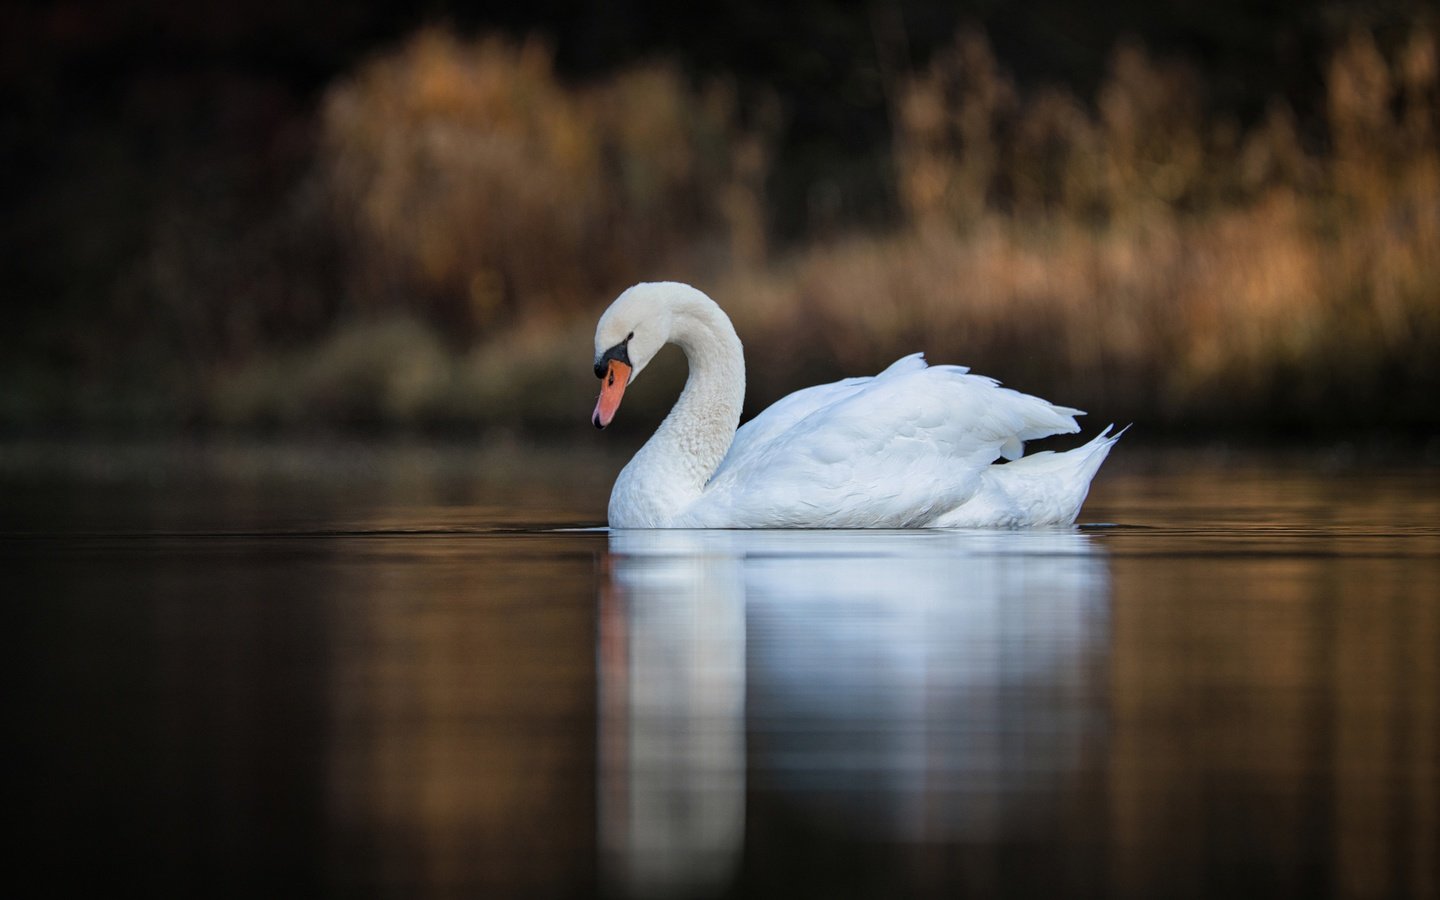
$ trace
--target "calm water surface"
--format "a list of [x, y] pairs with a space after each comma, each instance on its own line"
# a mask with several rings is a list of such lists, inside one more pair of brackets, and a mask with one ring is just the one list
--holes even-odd
[[153, 896], [1055, 897], [1440, 897], [1440, 470], [1318, 460], [1116, 452], [1097, 481], [1079, 528], [1013, 532], [608, 532], [597, 527], [618, 461], [583, 450], [29, 446], [0, 448], [0, 555], [9, 628], [8, 729], [18, 747], [19, 864], [64, 889], [130, 887]]

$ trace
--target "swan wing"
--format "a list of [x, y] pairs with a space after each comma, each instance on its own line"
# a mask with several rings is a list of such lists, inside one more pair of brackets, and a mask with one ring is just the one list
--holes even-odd
[[982, 472], [998, 458], [1019, 456], [1023, 441], [1080, 430], [1073, 417], [1081, 413], [1002, 387], [997, 382], [955, 366], [926, 366], [918, 355], [904, 358], [876, 377], [844, 381], [791, 395], [750, 423], [752, 434], [730, 452], [697, 501], [675, 523], [695, 527], [910, 527], [927, 524], [974, 496], [982, 487]]
[[847, 378], [833, 383], [813, 386], [796, 391], [780, 399], [738, 429], [726, 456], [711, 477], [711, 483], [726, 471], [728, 466], [753, 454], [760, 447], [775, 439], [816, 411], [852, 397], [864, 389], [877, 379], [922, 370], [927, 367], [923, 353], [918, 352], [901, 358], [877, 375]]

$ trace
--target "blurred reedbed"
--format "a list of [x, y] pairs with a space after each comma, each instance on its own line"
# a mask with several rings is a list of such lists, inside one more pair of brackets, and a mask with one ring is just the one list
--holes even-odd
[[1051, 90], [1023, 99], [978, 36], [966, 36], [903, 91], [896, 140], [900, 193], [912, 227], [881, 246], [866, 242], [804, 267], [802, 287], [823, 310], [840, 310], [838, 284], [889, 284], [901, 329], [970, 350], [969, 358], [1006, 378], [1012, 371], [1045, 391], [1067, 384], [1067, 395], [1108, 414], [1179, 426], [1207, 423], [1333, 429], [1338, 419], [1356, 426], [1434, 427], [1433, 397], [1440, 379], [1440, 85], [1435, 34], [1418, 29], [1389, 61], [1367, 34], [1354, 35], [1334, 55], [1327, 71], [1329, 144], [1324, 152], [1307, 152], [1291, 113], [1279, 103], [1248, 133], [1231, 122], [1206, 120], [1197, 76], [1183, 67], [1158, 63], [1134, 46], [1119, 47], [1092, 109]]
[[[1148, 422], [1157, 428], [1386, 429], [1425, 433], [1440, 423], [1440, 70], [1435, 33], [1419, 27], [1389, 54], [1361, 32], [1336, 50], [1327, 71], [1324, 129], [1304, 128], [1281, 102], [1250, 129], [1206, 111], [1200, 75], [1125, 43], [1093, 100], [1052, 88], [1021, 91], [979, 34], [965, 33], [927, 68], [892, 86], [894, 191], [900, 220], [890, 231], [817, 239], [778, 252], [767, 244], [767, 181], [783, 115], [774, 103], [743, 107], [726, 83], [695, 84], [665, 62], [641, 66], [583, 86], [563, 83], [544, 43], [462, 38], [428, 29], [329, 88], [320, 113], [318, 151], [286, 234], [330, 249], [291, 264], [341, 273], [305, 329], [252, 320], [199, 365], [196, 394], [176, 400], [196, 420], [245, 427], [318, 423], [395, 427], [570, 429], [585, 421], [592, 322], [617, 291], [638, 280], [693, 280], [730, 312], [747, 347], [751, 410], [812, 381], [875, 371], [902, 354], [924, 349], [933, 361], [964, 363], [1024, 390], [1057, 396], [1108, 420]], [[233, 289], [186, 315], [230, 322], [252, 307]], [[632, 398], [651, 415], [674, 397], [658, 389]], [[162, 253], [153, 271], [186, 270]]]
[[754, 244], [747, 232], [761, 221], [758, 175], [764, 172], [759, 137], [740, 129], [733, 92], [716, 83], [692, 91], [675, 67], [660, 64], [624, 71], [599, 84], [572, 88], [558, 82], [547, 47], [535, 40], [516, 46], [494, 37], [466, 43], [443, 31], [429, 30], [331, 90], [324, 105], [322, 165], [349, 250], [345, 293], [360, 310], [408, 308], [465, 340], [525, 315], [566, 313], [589, 307], [612, 286], [640, 279], [652, 265], [671, 266], [705, 252], [704, 241], [718, 234]]

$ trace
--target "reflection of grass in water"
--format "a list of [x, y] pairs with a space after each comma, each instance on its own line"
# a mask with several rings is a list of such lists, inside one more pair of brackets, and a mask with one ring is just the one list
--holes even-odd
[[[585, 377], [593, 318], [628, 280], [684, 275], [701, 282], [735, 317], [750, 358], [751, 408], [807, 381], [872, 371], [917, 348], [1118, 420], [1187, 424], [1435, 426], [1440, 370], [1440, 79], [1434, 34], [1420, 29], [1387, 56], [1366, 35], [1350, 39], [1328, 67], [1327, 151], [1319, 155], [1281, 104], [1249, 132], [1206, 115], [1197, 75], [1122, 46], [1092, 106], [1055, 89], [1021, 94], [978, 37], [969, 36], [896, 90], [895, 189], [906, 217], [894, 232], [811, 244], [768, 264], [755, 228], [767, 164], [764, 142], [740, 128], [725, 90], [693, 91], [667, 67], [640, 69], [587, 89], [560, 85], [543, 50], [489, 41], [469, 45], [431, 31], [332, 90], [325, 107], [323, 165], [349, 259], [346, 303], [328, 337], [301, 353], [241, 353], [213, 377], [203, 416], [234, 424], [322, 421], [390, 426], [474, 423], [573, 428], [595, 388]], [[662, 405], [672, 397], [638, 393], [626, 406]]]

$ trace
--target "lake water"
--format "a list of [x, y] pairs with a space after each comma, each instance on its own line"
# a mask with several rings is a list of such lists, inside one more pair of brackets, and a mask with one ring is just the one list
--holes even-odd
[[123, 887], [151, 896], [644, 897], [1440, 897], [1440, 467], [1362, 464], [1346, 456], [1147, 453], [1121, 445], [1098, 478], [1078, 528], [1011, 532], [614, 532], [600, 529], [609, 481], [622, 460], [581, 448], [11, 446], [0, 449], [0, 553], [8, 626], [7, 733], [20, 752], [12, 814], [26, 829], [15, 859], [56, 891]]

